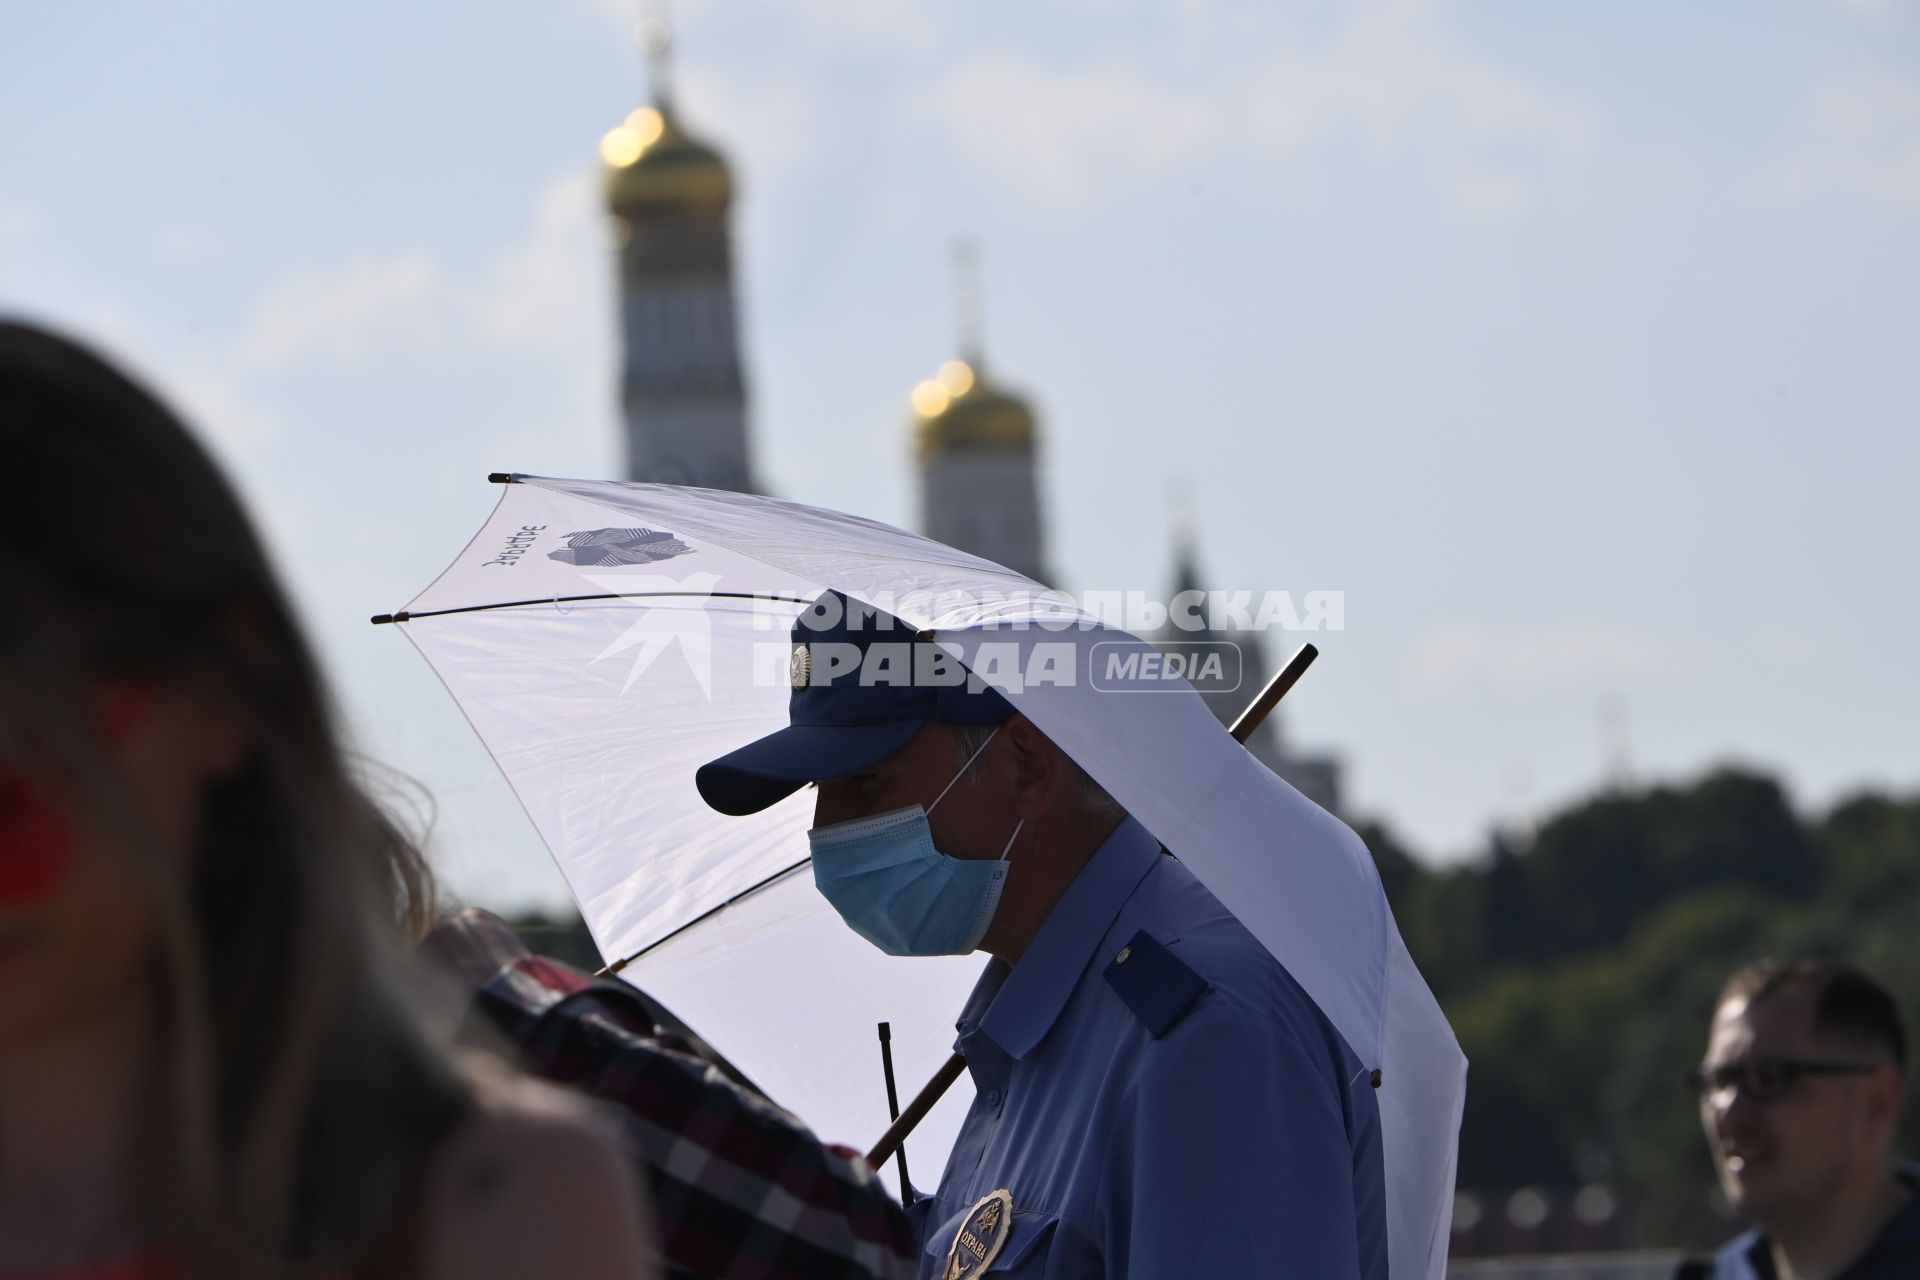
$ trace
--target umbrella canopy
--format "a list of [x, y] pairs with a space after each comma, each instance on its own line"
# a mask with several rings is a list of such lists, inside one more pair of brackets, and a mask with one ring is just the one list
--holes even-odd
[[[873, 1027], [891, 1020], [898, 1068], [910, 1087], [947, 1057], [959, 1009], [981, 965], [979, 958], [903, 959], [884, 956], [846, 928], [813, 889], [805, 860], [812, 801], [805, 791], [748, 818], [716, 815], [694, 790], [695, 767], [786, 723], [792, 619], [829, 587], [924, 629], [1002, 693], [1206, 883], [1305, 988], [1362, 1059], [1379, 1070], [1392, 1276], [1440, 1278], [1444, 1267], [1466, 1064], [1449, 1027], [1400, 940], [1369, 853], [1347, 827], [1287, 786], [1230, 737], [1188, 685], [1136, 680], [1150, 647], [1002, 567], [877, 522], [760, 496], [662, 486], [514, 476], [489, 520], [448, 570], [392, 620], [401, 624], [463, 707], [555, 856], [605, 957], [634, 960], [624, 975], [687, 1017], [747, 1074], [832, 1140], [866, 1143], [887, 1126]], [[917, 1131], [908, 1150], [923, 1172], [944, 1162], [966, 1104], [951, 1095]]]

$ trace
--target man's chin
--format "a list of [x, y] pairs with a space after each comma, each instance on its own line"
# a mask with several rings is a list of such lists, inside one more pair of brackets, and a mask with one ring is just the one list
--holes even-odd
[[1732, 1157], [1721, 1169], [1721, 1186], [1733, 1210], [1748, 1221], [1759, 1221], [1768, 1216], [1768, 1211], [1780, 1200], [1780, 1189], [1775, 1185], [1774, 1170], [1769, 1163], [1748, 1158]]

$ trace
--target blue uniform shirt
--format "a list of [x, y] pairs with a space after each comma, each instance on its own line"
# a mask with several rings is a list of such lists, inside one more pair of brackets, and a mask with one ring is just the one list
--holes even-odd
[[1313, 1280], [1385, 1280], [1385, 1197], [1377, 1108], [1368, 1071], [1286, 970], [1191, 874], [1130, 817], [1104, 843], [1059, 901], [1016, 966], [990, 961], [961, 1016], [956, 1048], [965, 1055], [977, 1092], [936, 1193], [914, 1206], [925, 1247], [920, 1277], [938, 1280], [969, 1208], [998, 1187], [1011, 1192], [1014, 1227], [986, 1274], [1040, 1280], [1297, 1277]]
[[[1920, 1273], [1920, 1165], [1905, 1165], [1896, 1170], [1896, 1177], [1909, 1188], [1910, 1197], [1905, 1206], [1898, 1211], [1864, 1252], [1836, 1275], [1835, 1280], [1907, 1280]], [[1757, 1228], [1737, 1237], [1720, 1249], [1706, 1274], [1712, 1280], [1774, 1280], [1776, 1273], [1768, 1240]]]

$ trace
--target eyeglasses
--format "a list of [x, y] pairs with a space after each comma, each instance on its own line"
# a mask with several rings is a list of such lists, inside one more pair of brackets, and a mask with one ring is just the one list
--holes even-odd
[[1755, 1105], [1765, 1106], [1780, 1101], [1791, 1093], [1803, 1077], [1861, 1075], [1877, 1070], [1877, 1063], [1814, 1061], [1768, 1056], [1753, 1059], [1695, 1068], [1687, 1074], [1688, 1087], [1716, 1105], [1730, 1105], [1735, 1091]]

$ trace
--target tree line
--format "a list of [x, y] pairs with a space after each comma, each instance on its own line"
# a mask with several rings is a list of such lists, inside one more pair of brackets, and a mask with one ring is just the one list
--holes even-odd
[[[1700, 1061], [1717, 992], [1732, 969], [1763, 956], [1830, 955], [1851, 959], [1885, 982], [1900, 1001], [1911, 1026], [1920, 1006], [1920, 954], [1911, 943], [1920, 914], [1920, 798], [1863, 791], [1818, 814], [1797, 813], [1777, 780], [1749, 769], [1721, 768], [1689, 783], [1607, 791], [1553, 813], [1528, 840], [1501, 834], [1469, 861], [1437, 868], [1416, 857], [1379, 825], [1363, 826], [1406, 943], [1445, 1009], [1471, 1063], [1457, 1185], [1496, 1192], [1527, 1186], [1561, 1189], [1606, 1182], [1635, 1207], [1632, 1238], [1648, 1246], [1702, 1244], [1712, 1172], [1685, 1072]], [[1920, 1133], [1920, 1104], [1905, 1113], [1901, 1149], [1913, 1156]]]
[[[1760, 956], [1838, 955], [1863, 965], [1894, 990], [1911, 1022], [1920, 1012], [1920, 949], [1911, 944], [1920, 915], [1920, 794], [1857, 793], [1821, 813], [1798, 813], [1778, 780], [1749, 768], [1720, 768], [1688, 783], [1611, 789], [1549, 814], [1527, 838], [1501, 833], [1468, 860], [1435, 866], [1377, 822], [1356, 824], [1374, 855], [1401, 932], [1456, 1031], [1471, 1064], [1457, 1185], [1497, 1195], [1524, 1186], [1564, 1191], [1604, 1182], [1635, 1208], [1628, 1229], [1633, 1242], [1649, 1246], [1702, 1245], [1718, 1229], [1705, 1210], [1713, 1177], [1685, 1073], [1700, 1060], [1717, 991], [1731, 970]], [[514, 922], [533, 947], [591, 969], [599, 960], [580, 921], [522, 917]], [[1902, 1150], [1920, 1155], [1920, 1102], [1905, 1116]]]

